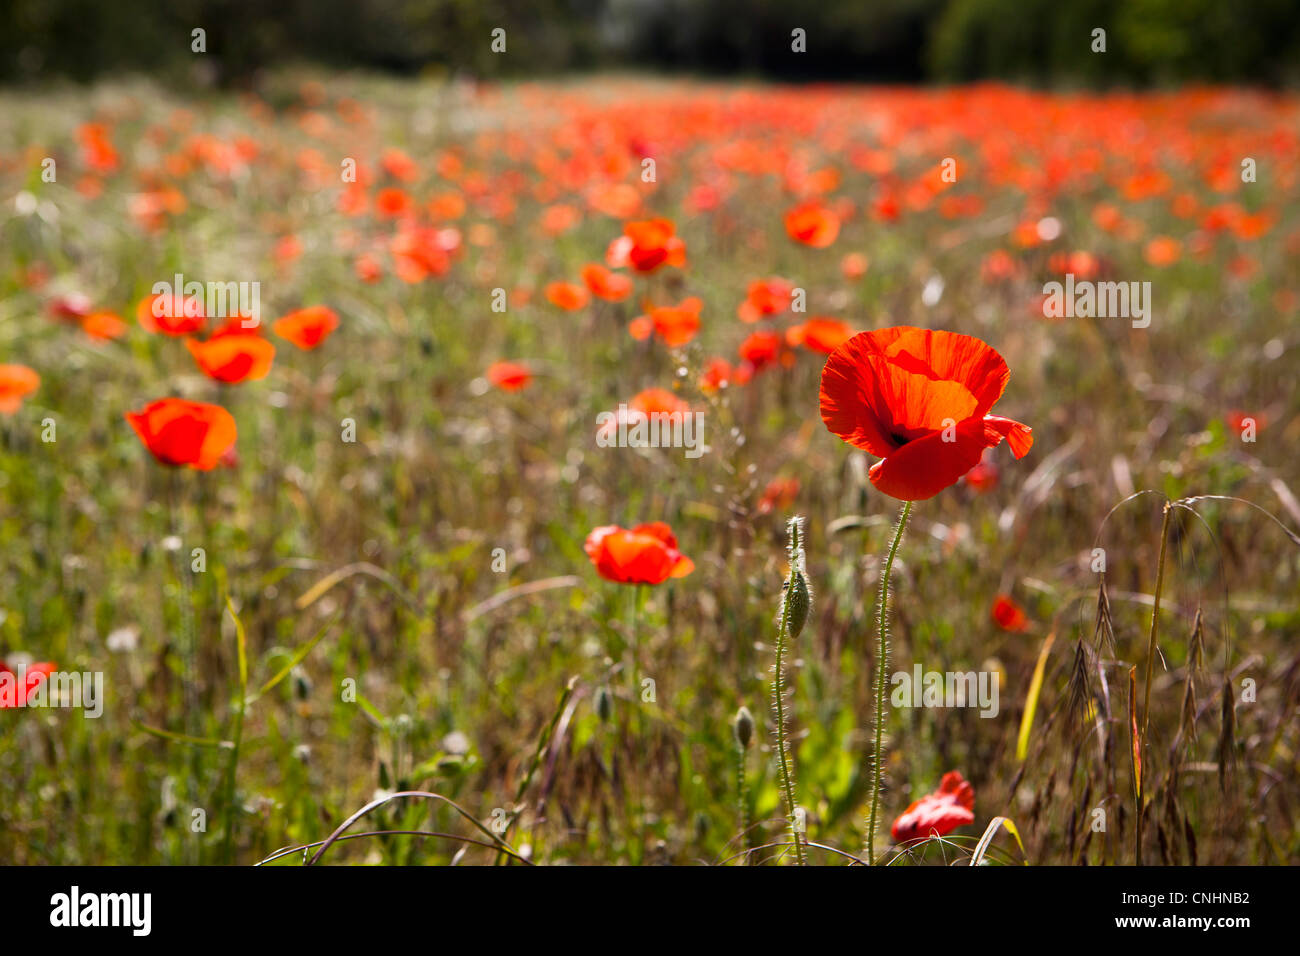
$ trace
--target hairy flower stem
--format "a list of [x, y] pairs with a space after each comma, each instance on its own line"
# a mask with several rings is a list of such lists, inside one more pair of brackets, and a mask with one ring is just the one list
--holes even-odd
[[882, 573], [877, 607], [878, 641], [875, 703], [874, 744], [870, 810], [867, 823], [866, 846], [866, 856], [869, 865], [874, 865], [875, 859], [874, 849], [882, 773], [882, 748], [885, 717], [886, 679], [888, 648], [888, 609], [889, 585], [892, 568], [911, 510], [912, 502], [908, 501], [904, 505], [897, 523], [892, 541]]
[[772, 693], [781, 787], [794, 848], [797, 864], [803, 867], [806, 863], [796, 812], [795, 785], [791, 759], [788, 751], [786, 719], [784, 697], [784, 661], [790, 624], [791, 604], [795, 590], [795, 576], [800, 571], [797, 560], [798, 546], [798, 527], [796, 522], [791, 521], [791, 568], [783, 594], [779, 627], [776, 644], [774, 674]]

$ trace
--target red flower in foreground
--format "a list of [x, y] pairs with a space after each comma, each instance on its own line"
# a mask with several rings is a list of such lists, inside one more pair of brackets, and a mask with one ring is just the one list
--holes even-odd
[[319, 305], [293, 311], [278, 319], [272, 325], [273, 330], [277, 335], [303, 350], [312, 350], [321, 344], [339, 325], [338, 315], [328, 307]]
[[600, 575], [608, 580], [618, 583], [658, 585], [669, 578], [684, 577], [694, 569], [694, 563], [678, 551], [676, 538], [665, 522], [653, 522], [627, 530], [615, 525], [598, 527], [591, 532], [585, 542], [585, 550]]
[[21, 408], [24, 398], [39, 387], [40, 377], [35, 371], [25, 365], [7, 364], [0, 366], [0, 414], [13, 414]]
[[997, 446], [1005, 437], [1017, 459], [1024, 456], [1032, 445], [1032, 429], [1016, 421], [986, 414], [1002, 395], [1010, 374], [1003, 358], [987, 344], [971, 336], [903, 326], [858, 333], [834, 351], [823, 368], [819, 407], [827, 428], [844, 441], [883, 459], [870, 468], [869, 478], [879, 491], [901, 500], [927, 500], [954, 483], [979, 462], [985, 448]]
[[1006, 631], [1017, 632], [1026, 630], [1029, 626], [1029, 618], [1024, 609], [1008, 595], [1000, 594], [995, 599], [991, 611], [991, 618], [997, 626]]
[[0, 709], [26, 706], [28, 697], [36, 686], [58, 668], [54, 662], [42, 662], [29, 664], [21, 674], [15, 672], [4, 662], [0, 660]]
[[269, 373], [275, 353], [274, 345], [260, 335], [256, 329], [243, 329], [241, 318], [236, 318], [204, 342], [193, 339], [186, 339], [186, 346], [202, 371], [211, 378], [226, 384], [234, 384], [262, 379]]
[[895, 841], [900, 842], [928, 837], [932, 835], [943, 836], [956, 828], [973, 822], [974, 791], [971, 786], [958, 771], [951, 771], [943, 775], [939, 789], [910, 804], [907, 808], [892, 824], [891, 833]]
[[533, 378], [533, 374], [529, 367], [520, 363], [508, 361], [500, 361], [490, 365], [486, 372], [486, 378], [494, 386], [504, 391], [512, 392], [521, 390], [529, 385]]
[[227, 410], [217, 405], [172, 398], [164, 398], [151, 403], [138, 412], [129, 412], [124, 416], [142, 442], [160, 463], [175, 466], [186, 466], [201, 470], [212, 470], [233, 445], [236, 438], [236, 422]]

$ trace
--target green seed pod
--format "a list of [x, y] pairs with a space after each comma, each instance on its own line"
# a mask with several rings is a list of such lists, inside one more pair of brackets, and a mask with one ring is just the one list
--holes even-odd
[[755, 728], [754, 719], [747, 707], [741, 706], [733, 719], [733, 731], [736, 741], [741, 748], [747, 750], [751, 744]]
[[613, 706], [612, 694], [607, 686], [603, 685], [597, 689], [595, 697], [595, 709], [597, 714], [602, 722], [608, 722], [612, 716]]
[[792, 639], [798, 637], [802, 631], [809, 615], [811, 604], [811, 597], [806, 579], [801, 571], [795, 570], [792, 574], [792, 581], [786, 586], [791, 589], [786, 598], [788, 602], [788, 626], [789, 634]]

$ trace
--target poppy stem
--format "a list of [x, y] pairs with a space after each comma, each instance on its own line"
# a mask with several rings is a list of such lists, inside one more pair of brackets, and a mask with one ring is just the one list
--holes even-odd
[[885, 715], [885, 696], [888, 647], [888, 611], [889, 585], [893, 564], [911, 511], [912, 501], [906, 501], [900, 514], [882, 573], [877, 610], [878, 634], [877, 672], [876, 676], [874, 742], [871, 796], [871, 802], [867, 824], [866, 847], [866, 857], [869, 865], [874, 865], [875, 859], [874, 849], [882, 773], [882, 746]]
[[791, 755], [788, 750], [785, 705], [784, 661], [791, 621], [791, 605], [795, 591], [796, 576], [802, 572], [799, 566], [799, 519], [791, 519], [789, 527], [791, 566], [782, 599], [780, 620], [776, 644], [772, 694], [781, 788], [784, 799], [797, 865], [804, 866], [806, 862], [801, 836], [801, 827], [796, 812], [795, 786]]

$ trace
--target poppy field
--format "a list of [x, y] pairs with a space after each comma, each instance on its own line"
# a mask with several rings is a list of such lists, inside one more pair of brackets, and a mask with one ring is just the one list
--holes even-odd
[[796, 85], [614, 77], [485, 84], [284, 71], [250, 91], [186, 95], [146, 81], [102, 81], [83, 90], [0, 91], [0, 862], [23, 864], [928, 865], [1295, 864], [1300, 858], [1300, 397], [1300, 97], [1220, 86], [1136, 93], [1037, 92], [990, 83], [942, 88]]

